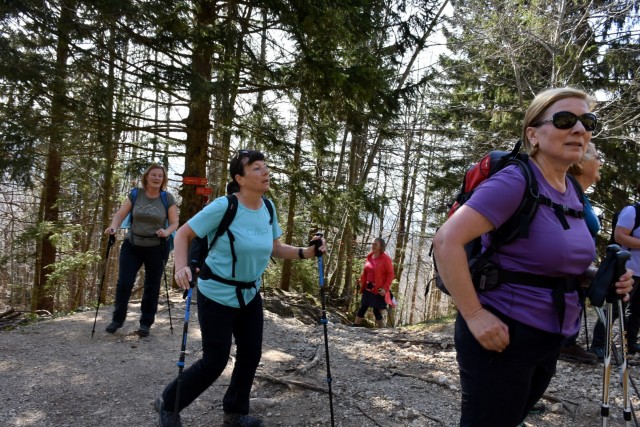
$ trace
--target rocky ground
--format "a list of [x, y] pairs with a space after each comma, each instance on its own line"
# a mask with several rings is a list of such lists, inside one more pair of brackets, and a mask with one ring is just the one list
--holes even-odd
[[[281, 297], [267, 301], [267, 307], [289, 307], [299, 318], [280, 316], [270, 311], [266, 312], [263, 357], [253, 389], [252, 414], [263, 418], [267, 426], [331, 426], [331, 400], [335, 426], [456, 426], [459, 416], [459, 384], [453, 346], [452, 323], [444, 322], [419, 327], [386, 329], [355, 328], [339, 323], [340, 317], [335, 314], [328, 326], [332, 396], [328, 394], [323, 326], [313, 321], [309, 313], [320, 311], [307, 305], [307, 315], [292, 308], [306, 303]], [[0, 332], [0, 426], [74, 427], [99, 426], [157, 426], [157, 415], [151, 404], [166, 383], [176, 375], [185, 305], [177, 292], [172, 295], [173, 334], [170, 333], [168, 310], [162, 306], [149, 337], [141, 339], [135, 334], [139, 305], [131, 303], [128, 323], [113, 336], [103, 331], [110, 318], [111, 306], [100, 307], [95, 335], [91, 336], [95, 312], [91, 310], [23, 326]], [[577, 364], [559, 361], [557, 374], [545, 396], [547, 412], [527, 418], [527, 426], [593, 426], [601, 424], [600, 407], [602, 384], [602, 366]], [[183, 425], [199, 427], [222, 425], [221, 400], [229, 381], [232, 362], [223, 375], [213, 386], [182, 413]], [[194, 306], [188, 336], [187, 366], [201, 356], [201, 340]], [[612, 375], [610, 425], [624, 425], [620, 400], [622, 392], [615, 369]], [[637, 366], [630, 368], [634, 383], [638, 382]], [[634, 408], [640, 405], [636, 392], [632, 390]]]

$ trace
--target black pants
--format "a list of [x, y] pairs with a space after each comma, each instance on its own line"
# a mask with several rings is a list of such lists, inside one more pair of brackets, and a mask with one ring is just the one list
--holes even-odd
[[382, 310], [387, 308], [384, 297], [378, 294], [375, 294], [366, 290], [362, 293], [361, 305], [357, 313], [357, 317], [364, 317], [369, 307], [373, 308], [373, 312], [375, 319], [379, 321], [383, 319], [381, 311]]
[[144, 289], [141, 304], [141, 313], [140, 324], [150, 326], [154, 323], [159, 297], [163, 269], [169, 254], [168, 244], [147, 247], [135, 246], [126, 238], [122, 243], [119, 262], [119, 274], [116, 292], [116, 298], [112, 320], [119, 322], [124, 322], [127, 315], [128, 305], [137, 274], [141, 267], [145, 267]]
[[[627, 313], [625, 327], [627, 333], [628, 347], [637, 344], [638, 335], [640, 328], [640, 292], [637, 291], [640, 284], [640, 276], [633, 276], [634, 284], [630, 300], [623, 305]], [[592, 348], [604, 348], [606, 331], [605, 326], [599, 318], [594, 327], [592, 343]], [[614, 302], [612, 312], [614, 321], [619, 317], [618, 304]]]
[[458, 314], [455, 327], [455, 343], [460, 374], [462, 397], [460, 427], [514, 427], [523, 421], [532, 407], [542, 396], [555, 372], [562, 336], [558, 334], [552, 334], [526, 325], [502, 315], [498, 315], [509, 328], [510, 343], [504, 351], [500, 353], [484, 349], [473, 336], [462, 316]]
[[[261, 295], [257, 294], [252, 301], [243, 308], [234, 308], [222, 305], [207, 298], [198, 291], [197, 302], [199, 322], [201, 330], [204, 357], [183, 371], [178, 412], [189, 405], [219, 377], [227, 365], [233, 337], [237, 346], [236, 361], [229, 386], [223, 400], [223, 412], [249, 414], [249, 398], [256, 370], [260, 361], [263, 335], [263, 309]], [[174, 412], [177, 386], [177, 378], [164, 389], [163, 396], [165, 410]]]
[[[357, 313], [357, 316], [362, 318], [365, 316], [367, 309], [368, 311], [369, 306], [363, 304], [360, 308]], [[383, 317], [380, 309], [374, 308], [373, 307], [373, 312], [375, 319], [379, 321], [384, 319], [383, 318]]]

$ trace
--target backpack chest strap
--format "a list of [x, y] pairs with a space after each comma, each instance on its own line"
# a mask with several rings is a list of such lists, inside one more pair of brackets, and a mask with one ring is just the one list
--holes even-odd
[[241, 289], [247, 289], [256, 288], [257, 290], [256, 282], [243, 282], [227, 279], [217, 275], [213, 273], [206, 263], [205, 263], [202, 268], [201, 272], [199, 273], [199, 277], [204, 280], [211, 279], [224, 284], [236, 287], [236, 294], [240, 308], [244, 308], [246, 305], [242, 294]]
[[584, 219], [584, 212], [576, 210], [565, 205], [559, 204], [554, 202], [550, 199], [543, 195], [539, 195], [537, 199], [540, 204], [548, 207], [554, 210], [555, 215], [559, 220], [562, 225], [564, 230], [571, 229], [566, 219], [566, 215], [572, 216], [580, 219]]

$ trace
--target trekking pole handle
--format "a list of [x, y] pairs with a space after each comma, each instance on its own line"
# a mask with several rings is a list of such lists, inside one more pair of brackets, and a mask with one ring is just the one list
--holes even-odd
[[[190, 283], [189, 281], [190, 288], [194, 288], [197, 282], [197, 276], [196, 269], [198, 265], [198, 264], [197, 260], [192, 260], [191, 259], [189, 269], [190, 267], [191, 275], [192, 277]], [[183, 300], [187, 297], [189, 290], [185, 289], [183, 293]]]
[[315, 253], [316, 257], [322, 257], [322, 253], [319, 248], [322, 245], [322, 241], [323, 233], [317, 233], [314, 235], [320, 238], [318, 239], [309, 241], [309, 245], [315, 246]]
[[310, 240], [309, 245], [315, 245], [315, 254], [317, 258], [318, 262], [319, 278], [319, 285], [322, 289], [324, 285], [324, 275], [323, 258], [322, 253], [319, 248], [322, 244], [322, 239], [323, 233], [317, 233], [314, 235], [320, 237], [315, 240]]
[[[616, 270], [615, 276], [613, 280], [612, 286], [614, 287], [616, 282], [618, 281], [620, 277], [626, 272], [626, 262], [630, 259], [631, 255], [630, 251], [622, 250], [616, 253], [616, 267], [615, 272]], [[617, 294], [617, 299], [622, 299], [625, 295]]]
[[109, 234], [108, 243], [109, 248], [111, 246], [115, 243], [116, 237], [115, 239], [115, 234]]

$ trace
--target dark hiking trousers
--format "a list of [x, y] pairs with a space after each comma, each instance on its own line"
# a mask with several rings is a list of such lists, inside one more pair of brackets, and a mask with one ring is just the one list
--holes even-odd
[[[198, 291], [197, 299], [198, 315], [202, 338], [203, 357], [183, 372], [180, 393], [179, 411], [186, 407], [209, 387], [223, 372], [228, 362], [233, 336], [237, 347], [235, 364], [229, 386], [223, 400], [223, 412], [249, 414], [249, 398], [254, 378], [261, 356], [263, 333], [263, 312], [261, 294], [257, 294], [252, 301], [243, 308], [232, 308], [210, 300]], [[177, 383], [177, 378], [162, 391], [165, 409], [170, 412], [174, 411]]]
[[500, 314], [496, 314], [509, 328], [510, 343], [502, 353], [485, 350], [472, 335], [462, 316], [458, 314], [455, 327], [455, 344], [459, 368], [462, 394], [460, 427], [515, 427], [524, 420], [529, 411], [543, 394], [554, 375], [562, 339], [562, 335], [549, 333], [523, 324]]
[[[145, 269], [144, 288], [141, 303], [141, 312], [140, 325], [152, 326], [157, 309], [164, 263], [168, 257], [169, 249], [167, 244], [147, 247], [135, 246], [126, 238], [122, 244], [119, 262], [119, 274], [116, 292], [116, 300], [112, 320], [118, 322], [125, 322], [129, 302], [138, 271], [144, 265]], [[164, 254], [162, 251], [164, 245]]]

